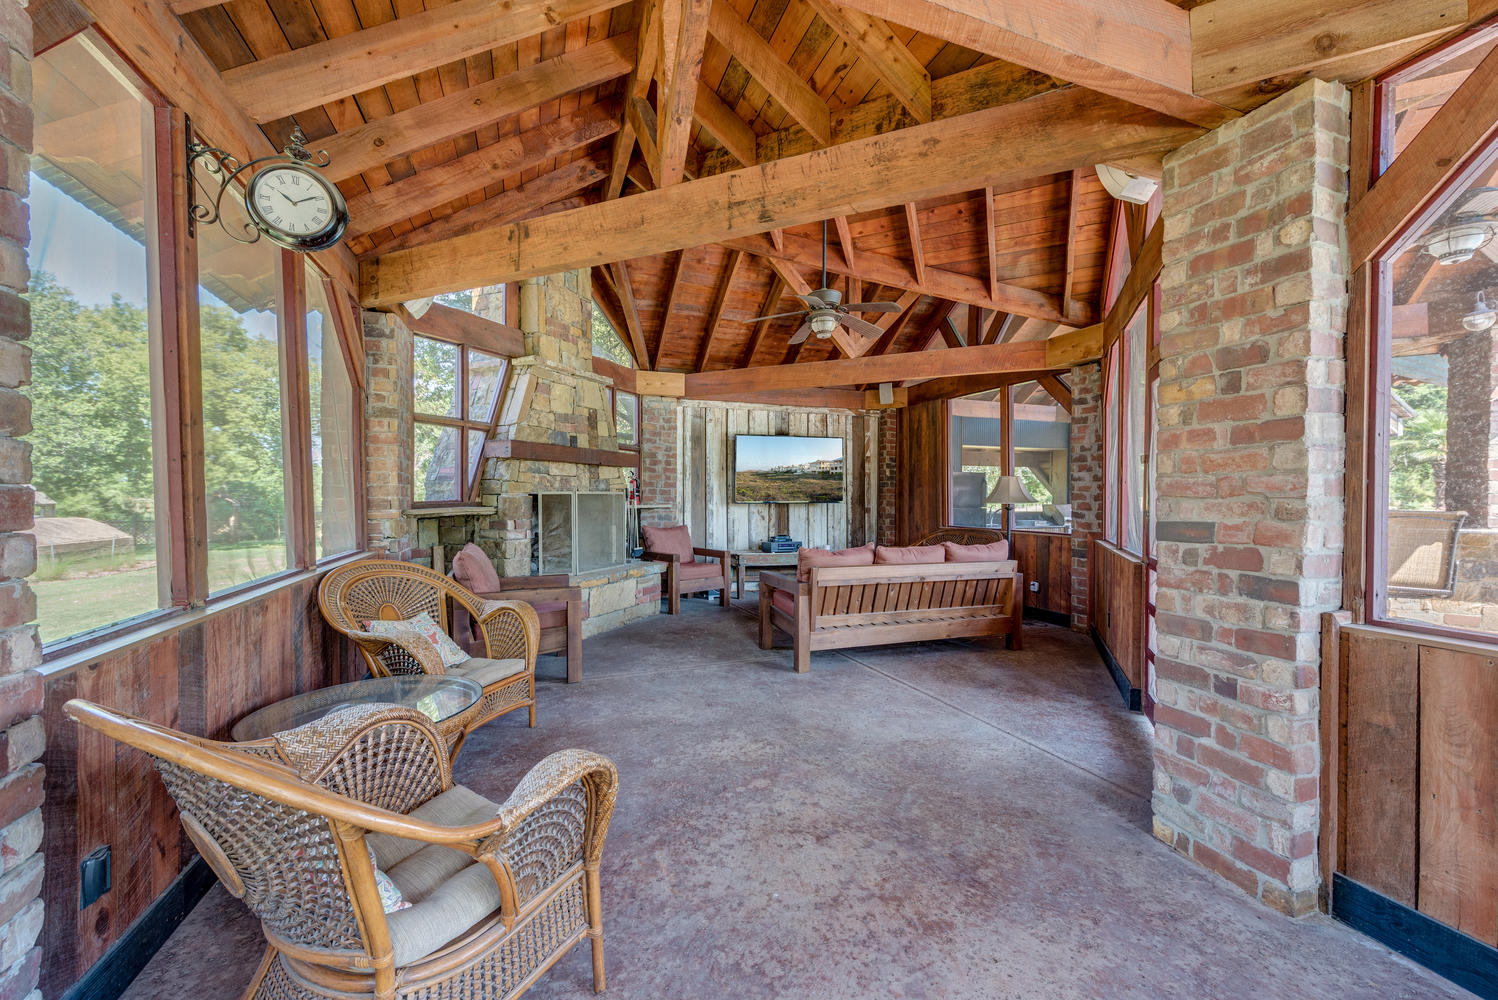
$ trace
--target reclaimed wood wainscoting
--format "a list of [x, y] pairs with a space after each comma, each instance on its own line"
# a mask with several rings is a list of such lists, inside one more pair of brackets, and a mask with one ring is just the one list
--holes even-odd
[[1071, 557], [1072, 535], [1062, 532], [1013, 530], [1011, 534], [1011, 557], [1018, 562], [1018, 571], [1024, 578], [1025, 591], [1022, 596], [1026, 615], [1069, 626], [1071, 607]]
[[[197, 855], [179, 825], [176, 809], [145, 755], [76, 725], [64, 717], [60, 707], [71, 698], [82, 698], [191, 733], [227, 740], [231, 724], [252, 710], [301, 692], [363, 677], [366, 671], [353, 646], [325, 625], [316, 605], [317, 578], [307, 576], [205, 612], [192, 612], [129, 645], [109, 644], [97, 658], [55, 667], [46, 675], [45, 722], [47, 736], [44, 821], [48, 831], [41, 987], [47, 997], [61, 997], [137, 924], [151, 922], [155, 901], [183, 893], [176, 880]], [[80, 910], [80, 861], [107, 844], [112, 860], [112, 887], [98, 899]], [[131, 931], [149, 940], [150, 929]]]
[[1145, 565], [1141, 559], [1107, 542], [1094, 538], [1091, 542], [1089, 555], [1091, 630], [1095, 641], [1123, 697], [1132, 710], [1141, 710], [1145, 680], [1147, 591]]
[[1498, 997], [1498, 651], [1487, 645], [1351, 623], [1349, 614], [1342, 612], [1323, 616], [1321, 862], [1334, 914], [1484, 997]]

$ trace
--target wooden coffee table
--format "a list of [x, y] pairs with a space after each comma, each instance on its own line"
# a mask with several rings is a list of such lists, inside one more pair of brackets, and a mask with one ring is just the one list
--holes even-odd
[[742, 598], [744, 590], [744, 574], [745, 566], [762, 567], [777, 567], [796, 566], [798, 562], [798, 552], [769, 553], [757, 550], [736, 550], [729, 553], [735, 589], [735, 598]]

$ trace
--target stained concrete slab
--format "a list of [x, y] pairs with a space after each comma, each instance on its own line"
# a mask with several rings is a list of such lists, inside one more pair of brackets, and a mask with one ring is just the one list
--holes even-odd
[[[1127, 711], [1088, 641], [1059, 627], [1030, 625], [1022, 653], [982, 641], [917, 644], [814, 655], [810, 675], [793, 674], [788, 650], [760, 651], [754, 643], [753, 594], [730, 610], [688, 599], [679, 618], [657, 618], [586, 641], [583, 684], [563, 686], [560, 658], [542, 658], [537, 729], [513, 714], [474, 733], [456, 765], [458, 780], [502, 800], [530, 765], [555, 750], [578, 745], [609, 754], [619, 766], [622, 789], [602, 864], [608, 996], [621, 1000], [676, 998], [1045, 998], [1364, 998], [1390, 1000], [1467, 997], [1465, 992], [1328, 918], [1285, 919], [1169, 850], [1149, 834], [1150, 731], [1143, 717]], [[236, 997], [261, 954], [257, 926], [241, 906], [216, 887], [125, 995], [131, 1000]], [[585, 946], [564, 957], [527, 995], [539, 999], [591, 995], [591, 964]]]

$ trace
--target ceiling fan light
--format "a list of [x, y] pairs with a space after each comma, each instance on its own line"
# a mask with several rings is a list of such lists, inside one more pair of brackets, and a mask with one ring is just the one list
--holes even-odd
[[1459, 222], [1438, 229], [1425, 235], [1420, 241], [1423, 250], [1433, 256], [1439, 265], [1450, 265], [1467, 261], [1493, 238], [1494, 232], [1491, 224], [1484, 222]]
[[838, 324], [836, 317], [830, 314], [812, 315], [810, 321], [811, 329], [818, 337], [823, 338], [829, 337]]

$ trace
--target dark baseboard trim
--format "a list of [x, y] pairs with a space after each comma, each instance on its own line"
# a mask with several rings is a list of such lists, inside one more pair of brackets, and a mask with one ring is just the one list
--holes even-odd
[[1118, 663], [1096, 629], [1089, 627], [1088, 631], [1101, 657], [1121, 695], [1127, 708], [1132, 711], [1142, 711], [1142, 692], [1131, 684]]
[[63, 995], [62, 1000], [117, 1000], [217, 880], [202, 858], [196, 858], [179, 875], [170, 886], [127, 930], [85, 974]]
[[1034, 608], [1026, 606], [1023, 612], [1024, 620], [1035, 620], [1064, 627], [1070, 627], [1071, 619], [1069, 614], [1042, 608]]
[[1339, 873], [1333, 873], [1332, 914], [1356, 929], [1486, 1000], [1498, 1000], [1498, 949], [1465, 934], [1381, 894]]

